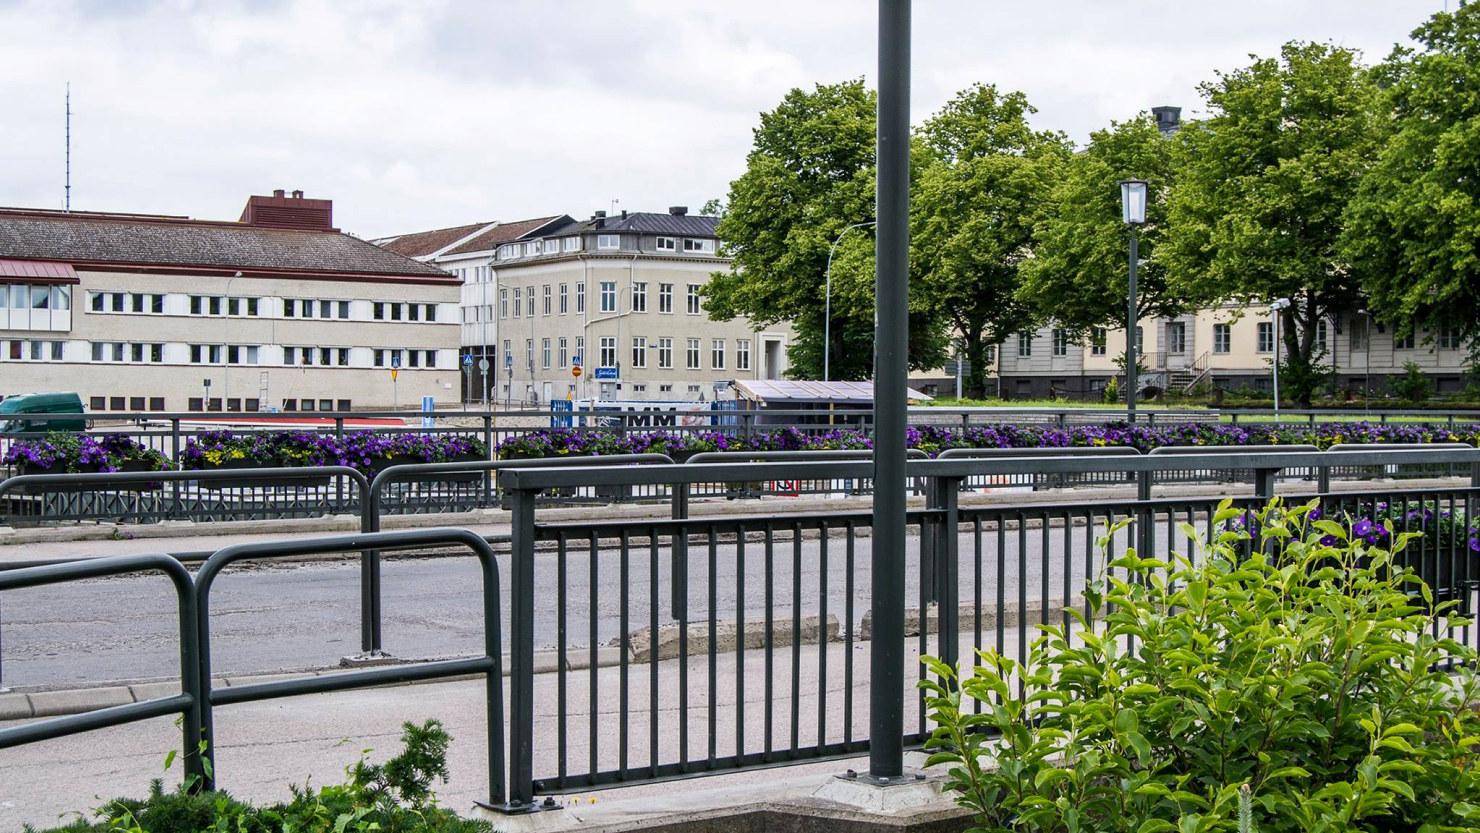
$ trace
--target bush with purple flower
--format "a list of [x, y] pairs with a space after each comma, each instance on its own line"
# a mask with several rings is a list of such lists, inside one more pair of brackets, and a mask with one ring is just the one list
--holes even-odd
[[48, 434], [39, 439], [25, 439], [14, 441], [0, 459], [0, 463], [12, 465], [27, 473], [101, 473], [123, 471], [161, 471], [170, 469], [169, 460], [161, 453], [124, 434], [89, 435], [57, 432]]

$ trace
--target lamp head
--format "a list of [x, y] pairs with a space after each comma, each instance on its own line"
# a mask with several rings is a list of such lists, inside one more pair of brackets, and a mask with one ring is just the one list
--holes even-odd
[[1134, 179], [1120, 180], [1123, 223], [1130, 225], [1139, 225], [1146, 223], [1147, 191], [1148, 184], [1145, 180]]

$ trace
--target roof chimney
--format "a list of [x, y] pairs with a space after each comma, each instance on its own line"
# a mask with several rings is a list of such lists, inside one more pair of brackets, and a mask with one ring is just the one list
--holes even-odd
[[251, 196], [238, 222], [258, 227], [315, 231], [334, 231], [332, 216], [332, 200], [304, 199], [302, 191], [294, 191], [291, 197], [286, 196], [284, 190], [276, 189], [271, 196]]
[[607, 212], [603, 210], [593, 211], [592, 219], [605, 219], [607, 215]]
[[1177, 132], [1180, 128], [1180, 107], [1166, 106], [1152, 107], [1152, 113], [1158, 130], [1164, 137]]
[[687, 206], [670, 206], [669, 211], [670, 215], [677, 216], [685, 216], [687, 213]]

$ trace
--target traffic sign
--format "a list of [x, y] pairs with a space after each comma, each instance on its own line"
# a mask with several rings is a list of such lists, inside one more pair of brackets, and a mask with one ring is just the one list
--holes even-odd
[[391, 357], [391, 369], [399, 369], [401, 366], [401, 358], [399, 354], [393, 354]]
[[390, 370], [392, 381], [394, 382], [397, 380], [398, 368], [392, 367], [391, 372]]
[[583, 364], [582, 358], [580, 354], [574, 354], [572, 361], [573, 366], [577, 367], [581, 367]]
[[573, 377], [579, 378], [582, 374], [582, 368], [578, 365], [574, 365], [571, 370]]
[[465, 354], [463, 357], [463, 363], [462, 361], [464, 367], [472, 367], [474, 363], [474, 356], [471, 354]]
[[483, 359], [479, 359], [478, 366], [479, 370], [486, 373], [490, 366], [490, 362], [485, 358], [481, 358]]
[[599, 366], [594, 369], [593, 378], [600, 380], [616, 380], [618, 377], [618, 369], [614, 366]]

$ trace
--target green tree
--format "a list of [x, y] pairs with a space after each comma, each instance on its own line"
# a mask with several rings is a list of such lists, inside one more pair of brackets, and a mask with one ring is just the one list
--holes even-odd
[[1068, 160], [1053, 191], [1046, 215], [1034, 234], [1034, 256], [1024, 264], [1020, 296], [1041, 318], [1050, 319], [1082, 339], [1090, 336], [1095, 328], [1125, 328], [1128, 278], [1128, 229], [1123, 222], [1118, 181], [1137, 177], [1148, 182], [1147, 222], [1138, 229], [1139, 256], [1144, 262], [1138, 271], [1137, 318], [1173, 317], [1187, 311], [1189, 304], [1183, 294], [1167, 282], [1165, 268], [1154, 255], [1166, 232], [1166, 196], [1173, 178], [1173, 141], [1161, 135], [1152, 119], [1144, 113], [1133, 119], [1093, 133], [1088, 147]]
[[[1315, 338], [1320, 320], [1361, 306], [1359, 286], [1338, 246], [1344, 212], [1376, 150], [1373, 111], [1376, 87], [1353, 51], [1330, 45], [1289, 43], [1278, 58], [1261, 59], [1200, 86], [1212, 116], [1185, 128], [1180, 135], [1178, 173], [1168, 205], [1168, 234], [1156, 253], [1176, 289], [1205, 306], [1227, 301], [1261, 304], [1286, 296], [1292, 303], [1282, 314], [1285, 359], [1313, 372], [1297, 374], [1301, 379], [1317, 379], [1321, 355]], [[1308, 385], [1289, 394], [1307, 406], [1315, 390]]]
[[[824, 290], [829, 252], [847, 226], [874, 220], [876, 95], [859, 80], [790, 91], [775, 110], [761, 114], [745, 172], [731, 184], [718, 230], [723, 253], [732, 259], [732, 270], [714, 274], [705, 289], [710, 318], [727, 321], [743, 314], [759, 326], [790, 320], [797, 334], [788, 351], [793, 377], [822, 377], [826, 298]], [[831, 378], [862, 379], [872, 376], [874, 311], [872, 229], [865, 227], [849, 232], [838, 245], [832, 271]], [[938, 363], [938, 350], [924, 316], [911, 316], [911, 365], [918, 368]]]
[[1375, 164], [1348, 208], [1344, 247], [1371, 296], [1371, 311], [1404, 331], [1416, 323], [1435, 331], [1446, 328], [1472, 338], [1480, 335], [1480, 218], [1480, 88], [1480, 4], [1463, 1], [1455, 12], [1438, 12], [1412, 34], [1422, 45], [1421, 50], [1397, 49], [1377, 71], [1384, 89], [1383, 102], [1392, 129]]
[[1021, 92], [999, 93], [994, 86], [978, 84], [960, 93], [919, 130], [923, 167], [912, 206], [911, 299], [959, 340], [972, 368], [964, 386], [969, 397], [983, 395], [988, 346], [1036, 325], [1035, 312], [1019, 293], [1022, 264], [1029, 258], [1034, 222], [1055, 177], [1070, 154], [1070, 146], [1060, 133], [1033, 131], [1026, 120], [1035, 111]]

